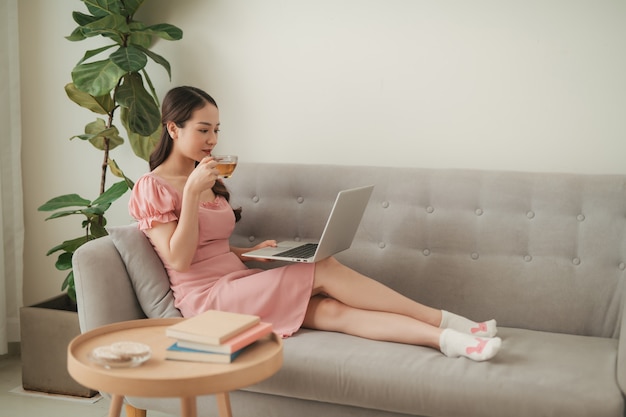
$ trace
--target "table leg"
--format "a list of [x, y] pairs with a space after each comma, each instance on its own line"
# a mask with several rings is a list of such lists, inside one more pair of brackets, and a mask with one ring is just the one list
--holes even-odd
[[181, 399], [181, 417], [197, 417], [197, 402], [195, 397], [185, 397]]
[[121, 410], [124, 397], [120, 395], [114, 394], [112, 394], [110, 404], [108, 417], [120, 417], [121, 414]]
[[220, 393], [216, 394], [216, 397], [218, 409], [218, 415], [221, 417], [232, 417], [231, 405], [228, 392], [223, 392], [225, 393]]
[[146, 417], [147, 415], [147, 411], [142, 409], [138, 409], [127, 403], [125, 407], [126, 417]]

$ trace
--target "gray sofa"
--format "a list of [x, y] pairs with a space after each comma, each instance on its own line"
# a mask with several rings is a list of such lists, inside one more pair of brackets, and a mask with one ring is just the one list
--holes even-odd
[[[376, 186], [352, 248], [337, 256], [341, 261], [423, 303], [462, 314], [477, 320], [497, 318], [503, 343], [499, 356], [487, 363], [448, 358], [433, 349], [373, 341], [336, 333], [302, 330], [284, 341], [284, 366], [274, 377], [231, 395], [234, 416], [304, 417], [309, 416], [496, 416], [624, 416], [624, 390], [626, 386], [626, 336], [623, 313], [626, 260], [626, 176], [606, 176], [430, 169], [243, 163], [226, 183], [233, 193], [232, 204], [243, 208], [243, 215], [231, 242], [237, 246], [251, 246], [267, 238], [286, 239], [318, 237], [338, 190], [372, 183]], [[110, 228], [111, 235], [88, 243], [75, 252], [74, 265], [81, 329], [85, 331], [108, 323], [139, 318], [177, 315], [163, 268], [144, 236], [133, 225]], [[178, 414], [178, 400], [130, 398], [127, 402], [137, 408]], [[213, 396], [199, 398], [199, 415], [217, 415]]]

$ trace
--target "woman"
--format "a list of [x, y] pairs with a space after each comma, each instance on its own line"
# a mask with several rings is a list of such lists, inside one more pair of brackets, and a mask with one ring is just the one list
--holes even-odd
[[[249, 249], [230, 247], [228, 240], [240, 215], [240, 210], [233, 210], [229, 203], [229, 193], [220, 179], [211, 154], [217, 143], [220, 124], [217, 104], [206, 92], [193, 87], [177, 87], [168, 92], [162, 106], [163, 129], [160, 142], [150, 159], [150, 172], [141, 177], [134, 187], [129, 205], [130, 212], [151, 242], [167, 269], [177, 306], [186, 318], [211, 309], [259, 315], [264, 320], [272, 323], [275, 331], [287, 338], [301, 327], [340, 332], [372, 339], [432, 347], [451, 357], [464, 356], [479, 362], [496, 356], [502, 341], [495, 336], [497, 330], [495, 320], [477, 323], [460, 316], [420, 304], [345, 266], [332, 257], [314, 264], [297, 263], [269, 270], [249, 269], [244, 265], [241, 254]], [[276, 241], [266, 240], [255, 247], [276, 246]]]

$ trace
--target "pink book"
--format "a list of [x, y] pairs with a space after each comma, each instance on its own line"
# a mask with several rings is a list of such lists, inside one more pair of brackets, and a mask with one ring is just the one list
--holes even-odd
[[233, 337], [218, 345], [182, 340], [178, 340], [178, 346], [185, 348], [199, 350], [212, 353], [221, 353], [230, 354], [240, 350], [272, 332], [272, 323], [261, 322], [253, 327]]

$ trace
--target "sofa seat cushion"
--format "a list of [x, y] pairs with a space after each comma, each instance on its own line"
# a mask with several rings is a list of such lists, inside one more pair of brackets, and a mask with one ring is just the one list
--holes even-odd
[[257, 392], [425, 416], [469, 416], [483, 417], [556, 415], [572, 417], [592, 415], [596, 417], [623, 415], [624, 401], [616, 381], [617, 339], [589, 337], [507, 328], [501, 328], [499, 334], [504, 341], [498, 357], [486, 362], [475, 362], [462, 358], [448, 358], [433, 349], [392, 343], [377, 342], [337, 333], [302, 330], [284, 342], [284, 366], [275, 376], [246, 390]]

